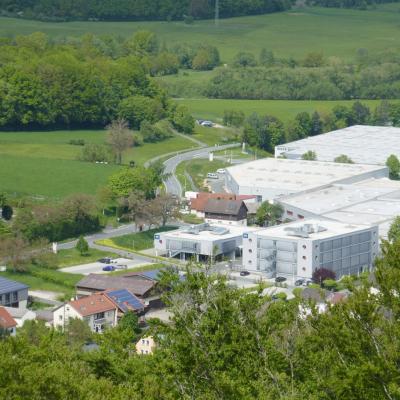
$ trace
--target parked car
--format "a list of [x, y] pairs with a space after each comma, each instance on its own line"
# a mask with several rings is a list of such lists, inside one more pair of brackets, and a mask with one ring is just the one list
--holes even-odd
[[98, 260], [98, 262], [108, 264], [111, 262], [111, 258], [102, 258]]
[[116, 268], [112, 265], [108, 265], [104, 267], [101, 269], [104, 271], [110, 272], [113, 271], [115, 271]]
[[217, 173], [221, 174], [225, 174], [225, 169], [223, 168], [219, 168], [218, 170], [217, 168]]
[[249, 271], [243, 270], [244, 271], [240, 271], [240, 276], [247, 276], [251, 273]]
[[214, 173], [207, 173], [207, 178], [214, 179], [218, 179], [218, 177], [219, 179], [218, 174]]
[[301, 286], [305, 284], [306, 283], [305, 279], [299, 279], [295, 281], [295, 286]]
[[279, 283], [283, 282], [287, 280], [285, 277], [279, 276], [275, 278], [275, 282]]
[[308, 285], [315, 283], [311, 280], [307, 280], [304, 282], [304, 286], [310, 286]]
[[202, 126], [207, 127], [213, 127], [214, 123], [211, 121], [203, 121], [199, 124]]

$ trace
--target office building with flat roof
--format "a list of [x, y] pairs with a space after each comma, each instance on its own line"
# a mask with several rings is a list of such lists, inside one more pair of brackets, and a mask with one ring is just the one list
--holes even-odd
[[168, 257], [178, 257], [184, 260], [193, 256], [197, 261], [217, 257], [226, 256], [231, 259], [235, 259], [235, 255], [240, 253], [244, 234], [258, 230], [259, 228], [240, 226], [223, 226], [214, 224], [205, 223], [179, 229], [173, 231], [161, 232], [154, 235], [154, 245], [157, 255], [164, 255]]
[[283, 276], [292, 282], [300, 278], [310, 279], [314, 271], [319, 268], [325, 268], [333, 271], [337, 279], [344, 275], [355, 274], [371, 269], [374, 260], [378, 253], [378, 228], [374, 226], [357, 225], [321, 219], [306, 219], [251, 232], [245, 234], [243, 240], [243, 266], [246, 270], [264, 272], [268, 277]]

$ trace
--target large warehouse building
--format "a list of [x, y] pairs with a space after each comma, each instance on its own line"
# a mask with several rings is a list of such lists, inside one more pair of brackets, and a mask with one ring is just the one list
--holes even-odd
[[392, 127], [368, 126], [357, 125], [306, 138], [275, 147], [275, 157], [284, 156], [289, 159], [301, 159], [303, 154], [309, 151], [315, 151], [318, 161], [334, 161], [335, 158], [343, 154], [351, 158], [354, 163], [366, 164], [385, 165], [386, 160], [391, 154], [400, 155], [400, 128]]
[[372, 178], [388, 177], [388, 169], [384, 166], [356, 164], [348, 164], [329, 162], [316, 162], [300, 160], [291, 160], [276, 158], [266, 158], [234, 166], [227, 168], [225, 175], [227, 190], [238, 195], [256, 195], [258, 199], [263, 201], [276, 199], [282, 196], [314, 190], [331, 184], [338, 183], [349, 184]]
[[278, 201], [284, 208], [284, 213], [283, 218], [292, 220], [318, 217], [345, 223], [375, 225], [379, 225], [379, 235], [385, 238], [392, 222], [394, 218], [400, 214], [400, 182], [387, 179], [388, 178], [381, 178], [379, 179], [369, 179], [352, 184], [333, 184], [313, 191], [281, 197]]
[[309, 219], [276, 226], [249, 233], [243, 238], [243, 267], [248, 270], [263, 272], [269, 277], [282, 276], [293, 282], [297, 279], [302, 278], [310, 279], [314, 271], [319, 268], [325, 268], [334, 271], [336, 278], [350, 274], [358, 274], [371, 268], [373, 261], [378, 253], [378, 228], [374, 226], [355, 225], [333, 221], [316, 219]]

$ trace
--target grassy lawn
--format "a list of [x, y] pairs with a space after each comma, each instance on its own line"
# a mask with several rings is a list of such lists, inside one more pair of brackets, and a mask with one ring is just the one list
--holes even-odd
[[126, 270], [119, 270], [111, 272], [107, 275], [112, 275], [116, 276], [123, 275], [130, 272], [137, 272], [148, 271], [163, 268], [165, 268], [165, 265], [161, 263], [156, 263], [148, 265], [142, 266], [141, 266], [134, 268], [130, 268]]
[[[76, 161], [83, 147], [67, 144], [72, 139], [83, 139], [87, 143], [104, 143], [106, 139], [106, 130], [73, 130], [71, 131], [23, 132], [0, 132], [0, 190], [17, 195], [32, 195], [39, 198], [61, 198], [72, 193], [85, 193], [94, 194], [101, 186], [105, 185], [109, 176], [120, 168], [119, 166]], [[125, 153], [124, 162], [134, 160], [138, 164], [142, 164], [149, 159], [161, 154], [190, 148], [194, 146], [193, 142], [180, 136], [175, 136], [160, 143], [145, 144], [140, 147], [133, 148]]]
[[185, 177], [185, 171], [189, 174], [197, 188], [202, 189], [207, 173], [211, 172], [215, 172], [218, 168], [224, 168], [230, 165], [230, 164], [221, 160], [215, 160], [215, 159], [211, 162], [206, 159], [195, 159], [183, 162], [178, 166], [176, 170], [176, 174], [183, 187], [184, 191], [193, 189], [190, 184]]
[[27, 272], [21, 273], [9, 270], [0, 273], [0, 276], [24, 283], [34, 290], [42, 290], [58, 292], [61, 294], [69, 294], [74, 292], [74, 288], [76, 283], [84, 277], [80, 274], [74, 274], [64, 273], [59, 271], [36, 266], [30, 266]]
[[[220, 99], [210, 99], [202, 98], [200, 99], [178, 99], [177, 101], [187, 106], [195, 118], [211, 119], [216, 122], [221, 122], [225, 110], [234, 110], [243, 111], [247, 116], [254, 112], [261, 114], [269, 114], [277, 117], [285, 122], [295, 117], [301, 111], [312, 112], [317, 111], [321, 113], [329, 113], [337, 104], [350, 106], [355, 102], [350, 100], [328, 101], [302, 101], [280, 100], [242, 100]], [[372, 109], [381, 102], [378, 100], [361, 100], [362, 103], [367, 105]], [[389, 100], [397, 103], [400, 100]]]
[[196, 21], [191, 25], [186, 25], [182, 21], [170, 22], [91, 22], [85, 21], [77, 22], [55, 23], [3, 18], [0, 19], [0, 36], [9, 36], [27, 34], [41, 30], [52, 37], [78, 36], [90, 32], [100, 35], [111, 34], [129, 37], [136, 31], [143, 29], [153, 31], [169, 45], [181, 42], [192, 43], [211, 43], [219, 48], [222, 60], [229, 63], [238, 51], [250, 51], [257, 55], [262, 47], [270, 48], [278, 56], [302, 58], [309, 51], [323, 51], [326, 56], [340, 56], [346, 58], [353, 58], [358, 48], [366, 48], [371, 54], [389, 50], [398, 50], [400, 46], [399, 13], [400, 4], [378, 6], [376, 10], [361, 11], [357, 10], [326, 8], [302, 8], [280, 13], [225, 19], [221, 20], [218, 28], [214, 26], [214, 21]]
[[193, 224], [199, 224], [204, 222], [204, 219], [200, 218], [193, 214], [181, 214], [180, 218], [186, 223]]
[[56, 256], [57, 267], [60, 268], [82, 264], [94, 262], [101, 258], [106, 257], [112, 257], [110, 258], [116, 257], [115, 253], [103, 251], [91, 248], [89, 249], [89, 253], [83, 257], [75, 248], [73, 249], [59, 250]]
[[134, 250], [139, 251], [151, 248], [153, 247], [154, 235], [155, 233], [167, 231], [176, 229], [176, 226], [165, 226], [141, 232], [119, 236], [109, 239], [111, 243], [119, 247], [129, 250], [133, 249]]
[[195, 124], [195, 131], [192, 136], [197, 139], [205, 143], [210, 146], [217, 144], [221, 144], [226, 143], [233, 142], [238, 140], [238, 131], [234, 129], [228, 128], [213, 128], [205, 127]]

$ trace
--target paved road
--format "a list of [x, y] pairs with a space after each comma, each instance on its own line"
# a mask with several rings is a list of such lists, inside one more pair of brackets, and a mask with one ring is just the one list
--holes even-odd
[[223, 145], [204, 148], [198, 148], [198, 149], [179, 154], [169, 159], [164, 162], [165, 168], [165, 173], [169, 174], [169, 176], [165, 182], [166, 191], [171, 194], [181, 197], [182, 193], [182, 187], [180, 183], [175, 174], [176, 167], [182, 162], [196, 158], [208, 158], [210, 152], [219, 150], [223, 150], [240, 146], [240, 143], [234, 143], [232, 144]]

